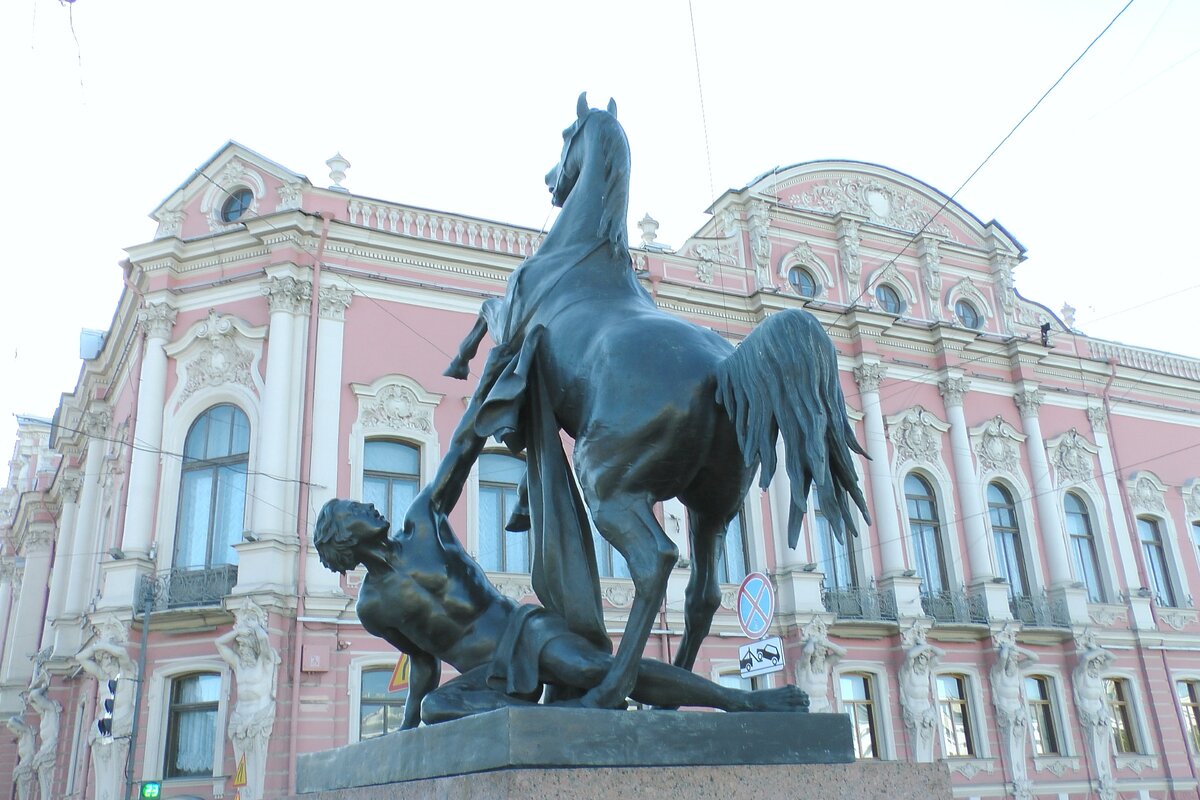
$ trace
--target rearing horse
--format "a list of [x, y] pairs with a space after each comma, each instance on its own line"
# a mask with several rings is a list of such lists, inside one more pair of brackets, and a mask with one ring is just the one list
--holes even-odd
[[[559, 427], [575, 439], [573, 466], [596, 529], [625, 557], [636, 592], [610, 675], [581, 699], [585, 706], [620, 707], [633, 686], [638, 663], [679, 554], [653, 514], [655, 503], [677, 496], [687, 508], [693, 560], [685, 607], [685, 631], [675, 664], [691, 669], [721, 598], [717, 563], [728, 523], [736, 515], [759, 466], [764, 489], [776, 471], [776, 435], [783, 433], [791, 492], [788, 539], [796, 547], [809, 489], [815, 485], [821, 507], [839, 540], [853, 527], [852, 503], [868, 516], [850, 454], [861, 453], [846, 415], [834, 348], [816, 318], [801, 309], [776, 313], [759, 325], [736, 349], [717, 334], [659, 310], [637, 281], [629, 259], [627, 233], [629, 146], [612, 101], [606, 111], [590, 109], [581, 94], [574, 123], [564, 131], [562, 158], [546, 177], [553, 201], [563, 209], [537, 253], [513, 272], [504, 301], [489, 300], [447, 373], [461, 378], [487, 330], [498, 343], [472, 404], [476, 434], [502, 436], [511, 449], [528, 449], [535, 548], [534, 585], [543, 603], [560, 607], [563, 594], [578, 593], [599, 617], [598, 579], [589, 541], [576, 543], [569, 554], [540, 553], [549, 531], [571, 515], [572, 504], [556, 498], [574, 491], [573, 481], [558, 480], [555, 496], [548, 495]], [[581, 566], [593, 585], [553, 585], [553, 569]]]

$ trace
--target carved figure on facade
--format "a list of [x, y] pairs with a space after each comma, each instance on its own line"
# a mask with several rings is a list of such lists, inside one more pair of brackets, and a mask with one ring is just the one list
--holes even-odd
[[1092, 482], [1094, 473], [1094, 457], [1099, 452], [1097, 448], [1082, 437], [1077, 429], [1073, 428], [1061, 437], [1048, 443], [1051, 454], [1051, 460], [1059, 487]]
[[1003, 312], [1006, 333], [1012, 334], [1013, 328], [1015, 305], [1015, 299], [1013, 272], [1015, 260], [1012, 256], [1005, 254], [996, 254], [992, 260], [992, 273], [996, 290]]
[[949, 425], [938, 420], [929, 411], [918, 405], [901, 414], [888, 419], [889, 435], [896, 453], [897, 466], [912, 462], [933, 466], [940, 465], [940, 456], [942, 444], [942, 434], [949, 430]]
[[[127, 632], [124, 625], [112, 619], [103, 619], [93, 623], [95, 634], [94, 641], [74, 656], [80, 667], [97, 681], [99, 693], [96, 709], [102, 709], [105, 700], [112, 699], [111, 735], [101, 735], [98, 724], [100, 717], [89, 728], [89, 739], [96, 789], [95, 800], [116, 800], [122, 796], [124, 785], [124, 772], [132, 723], [135, 684], [138, 677], [136, 666], [126, 650]], [[109, 688], [115, 685], [115, 693]]]
[[951, 233], [949, 228], [933, 219], [934, 214], [913, 193], [870, 177], [843, 177], [812, 185], [809, 190], [793, 197], [792, 204], [798, 207], [828, 213], [849, 212], [866, 217], [873, 223], [910, 232], [924, 230], [950, 239]]
[[1020, 446], [1027, 437], [1017, 431], [998, 414], [983, 425], [972, 431], [976, 455], [981, 473], [1006, 472], [1012, 474], [1019, 474]]
[[926, 292], [927, 305], [931, 319], [938, 320], [942, 319], [942, 311], [940, 302], [942, 281], [940, 267], [940, 255], [938, 239], [932, 237], [924, 236], [920, 240], [918, 250], [918, 257], [920, 262], [922, 279]]
[[1019, 646], [1016, 642], [1015, 630], [1007, 623], [1004, 628], [992, 635], [996, 651], [996, 659], [990, 670], [991, 687], [997, 722], [1012, 774], [1017, 797], [1026, 800], [1030, 797], [1030, 786], [1025, 755], [1025, 745], [1029, 724], [1028, 706], [1023, 691], [1024, 682], [1023, 667], [1037, 662], [1038, 658], [1033, 652]]
[[902, 635], [902, 645], [905, 649], [904, 660], [899, 670], [899, 686], [903, 720], [908, 733], [914, 762], [928, 763], [934, 761], [934, 741], [937, 728], [937, 717], [934, 702], [933, 672], [944, 653], [941, 649], [929, 644], [926, 636], [927, 628], [919, 621], [915, 621]]
[[40, 744], [32, 762], [36, 775], [40, 798], [44, 800], [52, 800], [51, 789], [59, 738], [62, 705], [49, 697], [50, 677], [45, 665], [51, 654], [51, 649], [47, 648], [34, 656], [34, 671], [26, 697], [28, 702], [39, 716], [39, 732]]
[[267, 616], [263, 609], [251, 601], [234, 610], [235, 622], [231, 630], [215, 640], [214, 644], [221, 657], [230, 667], [236, 679], [237, 701], [228, 724], [228, 734], [233, 746], [236, 764], [244, 757], [247, 770], [247, 785], [241, 789], [242, 800], [262, 800], [268, 742], [275, 721], [277, 676], [280, 657], [271, 645], [267, 629]]
[[861, 241], [859, 234], [859, 225], [857, 221], [847, 218], [839, 219], [837, 227], [837, 233], [843, 272], [847, 280], [847, 288], [852, 296], [857, 294], [862, 268], [860, 252]]
[[775, 287], [770, 268], [771, 245], [770, 232], [770, 219], [769, 212], [765, 203], [756, 199], [750, 205], [748, 218], [749, 224], [750, 248], [755, 270], [756, 279], [760, 289], [770, 289]]
[[1098, 644], [1094, 633], [1088, 631], [1077, 643], [1077, 665], [1072, 672], [1074, 697], [1079, 721], [1083, 729], [1085, 739], [1097, 778], [1099, 793], [1104, 800], [1113, 800], [1115, 793], [1113, 782], [1111, 753], [1111, 715], [1105, 691], [1103, 674], [1115, 659], [1113, 654]]
[[819, 617], [814, 617], [812, 621], [804, 627], [800, 661], [796, 671], [796, 683], [809, 697], [809, 711], [813, 713], [827, 713], [833, 711], [829, 698], [830, 669], [846, 654], [846, 650], [829, 639], [827, 624]]
[[15, 738], [17, 747], [17, 762], [13, 772], [13, 781], [17, 800], [32, 800], [32, 796], [36, 773], [34, 763], [37, 749], [35, 737], [35, 729], [24, 720], [24, 711], [12, 716], [6, 721], [6, 725]]

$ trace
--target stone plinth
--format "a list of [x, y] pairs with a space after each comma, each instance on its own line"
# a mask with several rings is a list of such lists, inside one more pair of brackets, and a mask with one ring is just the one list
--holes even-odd
[[667, 796], [728, 798], [774, 796], [788, 787], [810, 793], [818, 788], [826, 798], [903, 797], [950, 797], [949, 775], [941, 765], [854, 764], [849, 719], [845, 715], [789, 713], [620, 712], [540, 707], [513, 707], [449, 723], [394, 734], [329, 751], [300, 755], [296, 785], [304, 800], [371, 800], [376, 798], [493, 797], [613, 797], [628, 800], [652, 787]]

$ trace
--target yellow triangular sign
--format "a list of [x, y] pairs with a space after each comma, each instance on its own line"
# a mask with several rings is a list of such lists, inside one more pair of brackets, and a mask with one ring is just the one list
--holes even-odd
[[[243, 754], [240, 759], [238, 765], [233, 781], [233, 787], [242, 787], [247, 785], [247, 774], [245, 754]], [[240, 800], [240, 792], [235, 794], [235, 800]]]
[[408, 655], [402, 653], [399, 658], [394, 669], [388, 688], [389, 693], [408, 689], [409, 681], [410, 661]]
[[233, 799], [234, 800], [241, 800], [240, 791], [240, 789], [235, 789], [235, 793]]

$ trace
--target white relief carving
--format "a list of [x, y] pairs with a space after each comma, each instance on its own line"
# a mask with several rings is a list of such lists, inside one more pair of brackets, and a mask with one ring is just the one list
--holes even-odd
[[515, 601], [520, 601], [525, 598], [533, 595], [533, 590], [528, 580], [522, 580], [518, 578], [506, 578], [498, 576], [491, 576], [490, 580], [499, 592], [504, 596]]
[[1200, 479], [1194, 478], [1185, 483], [1182, 490], [1186, 512], [1189, 518], [1193, 520], [1200, 520]]
[[1035, 770], [1052, 772], [1059, 779], [1068, 771], [1074, 771], [1080, 768], [1079, 759], [1059, 757], [1053, 758], [1034, 758]]
[[1089, 605], [1088, 613], [1090, 621], [1094, 624], [1100, 627], [1112, 627], [1116, 622], [1126, 623], [1128, 620], [1126, 610], [1123, 606], [1103, 605]]
[[361, 420], [364, 425], [395, 430], [407, 430], [430, 434], [433, 430], [432, 416], [412, 390], [407, 387], [396, 385], [388, 385], [381, 389], [373, 400], [364, 403], [361, 413]]
[[613, 606], [623, 608], [631, 606], [634, 596], [634, 588], [631, 582], [624, 582], [620, 583], [609, 583], [602, 586], [602, 598]]
[[947, 759], [945, 763], [949, 765], [952, 772], [957, 772], [969, 780], [982, 773], [993, 773], [995, 770], [995, 765], [993, 761], [986, 759]]
[[50, 676], [44, 664], [50, 657], [51, 649], [47, 648], [34, 656], [34, 671], [27, 694], [28, 702], [39, 716], [39, 735], [41, 742], [32, 762], [36, 777], [41, 800], [49, 800], [53, 797], [51, 789], [59, 739], [62, 705], [48, 696], [50, 684]]
[[796, 667], [796, 685], [808, 695], [810, 713], [831, 713], [833, 709], [829, 699], [830, 677], [830, 670], [846, 654], [846, 650], [830, 640], [828, 636], [828, 627], [820, 617], [815, 617], [803, 630], [801, 662]]
[[1104, 408], [1099, 406], [1089, 406], [1086, 412], [1093, 431], [1098, 432], [1102, 432], [1107, 431], [1107, 414]]
[[996, 652], [996, 659], [990, 670], [992, 693], [998, 727], [1013, 778], [1013, 782], [1018, 794], [1028, 797], [1029, 783], [1025, 753], [1025, 743], [1030, 721], [1027, 703], [1023, 689], [1025, 680], [1022, 671], [1024, 665], [1036, 663], [1038, 659], [1034, 653], [1017, 645], [1015, 631], [1009, 623], [1004, 628], [993, 635]]
[[311, 301], [311, 282], [303, 281], [290, 276], [271, 276], [261, 290], [261, 293], [268, 297], [271, 312], [282, 311], [294, 314], [304, 313], [309, 309]]
[[1145, 769], [1158, 769], [1158, 759], [1153, 756], [1138, 754], [1124, 754], [1116, 756], [1116, 766], [1120, 769], [1128, 769], [1140, 776]]
[[[262, 176], [244, 162], [236, 158], [229, 161], [216, 177], [207, 181], [209, 187], [201, 200], [201, 211], [205, 214], [210, 231], [215, 233], [229, 230], [244, 224], [245, 220], [259, 214], [259, 200], [265, 196], [266, 186]], [[235, 190], [243, 187], [249, 189], [251, 197], [249, 205], [240, 217], [230, 223], [222, 219], [222, 210], [226, 201]]]
[[155, 238], [177, 237], [181, 234], [182, 224], [185, 217], [185, 213], [179, 210], [164, 210], [157, 215], [159, 225]]
[[749, 217], [749, 230], [751, 255], [753, 260], [756, 278], [759, 289], [771, 289], [776, 288], [770, 272], [771, 245], [769, 224], [770, 218], [766, 204], [757, 200], [750, 204]]
[[[894, 261], [890, 261], [868, 277], [867, 284], [870, 288], [886, 284], [898, 289], [905, 304], [910, 305], [916, 302], [917, 294], [912, 284], [897, 266]], [[878, 301], [873, 291], [866, 298], [869, 309], [878, 307]]]
[[1036, 416], [1040, 407], [1044, 403], [1045, 395], [1040, 389], [1028, 389], [1014, 395], [1014, 402], [1017, 406], [1022, 417], [1029, 417]]
[[952, 377], [938, 383], [939, 392], [944, 399], [945, 404], [947, 408], [962, 406], [965, 394], [969, 391], [970, 385], [970, 381], [963, 378]]
[[922, 230], [949, 238], [951, 233], [948, 227], [932, 219], [933, 214], [926, 204], [910, 192], [869, 177], [842, 177], [814, 185], [809, 190], [792, 198], [792, 205], [801, 208], [828, 213], [848, 212], [867, 217], [873, 223], [910, 232]]
[[6, 725], [16, 739], [18, 760], [13, 772], [13, 781], [16, 791], [16, 800], [31, 800], [35, 776], [34, 760], [36, 755], [35, 729], [24, 720], [24, 710], [12, 716], [6, 721]]
[[330, 286], [320, 288], [319, 299], [319, 313], [322, 318], [334, 320], [344, 320], [346, 310], [352, 302], [354, 292], [350, 289], [342, 289]]
[[297, 181], [282, 184], [278, 187], [277, 192], [279, 197], [278, 210], [292, 210], [301, 208], [302, 200], [302, 184]]
[[789, 274], [793, 268], [799, 267], [806, 268], [813, 276], [816, 287], [815, 297], [819, 297], [827, 292], [826, 287], [832, 283], [832, 274], [824, 262], [813, 250], [808, 242], [802, 241], [791, 251], [780, 260], [778, 274], [782, 280], [779, 286], [782, 292], [797, 294], [797, 289], [791, 282]]
[[933, 762], [934, 741], [937, 725], [937, 716], [933, 701], [933, 669], [937, 666], [944, 651], [927, 643], [925, 626], [919, 621], [914, 621], [911, 627], [905, 631], [902, 637], [905, 654], [899, 673], [900, 698], [904, 722], [912, 746], [913, 760], [922, 763]]
[[949, 430], [949, 425], [938, 420], [928, 411], [919, 405], [906, 412], [888, 419], [889, 436], [895, 449], [898, 465], [913, 462], [932, 465], [938, 464], [941, 451], [942, 439], [941, 434]]
[[993, 314], [991, 305], [983, 293], [970, 277], [963, 277], [955, 284], [947, 294], [946, 308], [953, 316], [956, 303], [961, 299], [969, 300], [984, 318], [991, 318]]
[[169, 338], [177, 316], [177, 309], [165, 303], [147, 303], [138, 311], [138, 322], [145, 329], [147, 337], [151, 339], [161, 339], [165, 340]]
[[1146, 513], [1162, 515], [1166, 513], [1165, 499], [1166, 487], [1154, 476], [1148, 472], [1140, 471], [1133, 474], [1130, 481], [1130, 503], [1136, 513]]
[[853, 374], [861, 392], [877, 392], [887, 370], [885, 366], [879, 363], [865, 363], [853, 369]]
[[1018, 432], [999, 415], [972, 431], [972, 438], [974, 442], [976, 455], [981, 469], [984, 473], [1006, 471], [1012, 473], [1019, 473], [1019, 446], [1027, 438]]
[[[124, 625], [115, 619], [107, 618], [92, 623], [96, 636], [93, 642], [78, 653], [74, 658], [82, 669], [96, 679], [100, 695], [96, 708], [102, 709], [104, 701], [112, 699], [111, 736], [101, 735], [96, 723], [90, 726], [89, 740], [95, 777], [95, 800], [118, 800], [124, 785], [124, 770], [132, 724], [134, 690], [138, 677], [137, 668], [125, 648], [129, 636]], [[116, 693], [110, 691], [111, 682], [115, 682]]]
[[691, 247], [691, 255], [697, 259], [697, 278], [704, 283], [712, 283], [715, 265], [721, 264], [731, 266], [736, 266], [736, 258], [724, 251], [719, 243], [700, 242]]
[[1087, 483], [1093, 481], [1094, 469], [1094, 457], [1100, 450], [1085, 440], [1074, 427], [1064, 435], [1047, 443], [1051, 456], [1051, 462], [1060, 486]]
[[241, 385], [252, 391], [256, 389], [250, 370], [254, 357], [254, 353], [238, 344], [232, 317], [218, 315], [215, 309], [210, 309], [207, 319], [195, 333], [200, 345], [199, 353], [186, 365], [186, 377], [176, 407], [200, 389], [232, 383]]
[[236, 677], [237, 701], [228, 723], [228, 734], [233, 747], [236, 764], [245, 759], [247, 784], [241, 788], [241, 800], [262, 800], [268, 742], [275, 718], [277, 674], [280, 657], [270, 642], [267, 626], [268, 618], [266, 612], [251, 600], [246, 600], [244, 605], [234, 610], [235, 622], [231, 630], [215, 640], [214, 644], [220, 656], [230, 667]]
[[1158, 620], [1166, 624], [1176, 631], [1180, 631], [1196, 622], [1198, 617], [1197, 611], [1188, 609], [1171, 608], [1156, 606], [1155, 611], [1155, 615]]
[[734, 607], [735, 600], [738, 593], [737, 589], [732, 589], [728, 590], [722, 590], [720, 605], [721, 608], [728, 610], [732, 610]]

